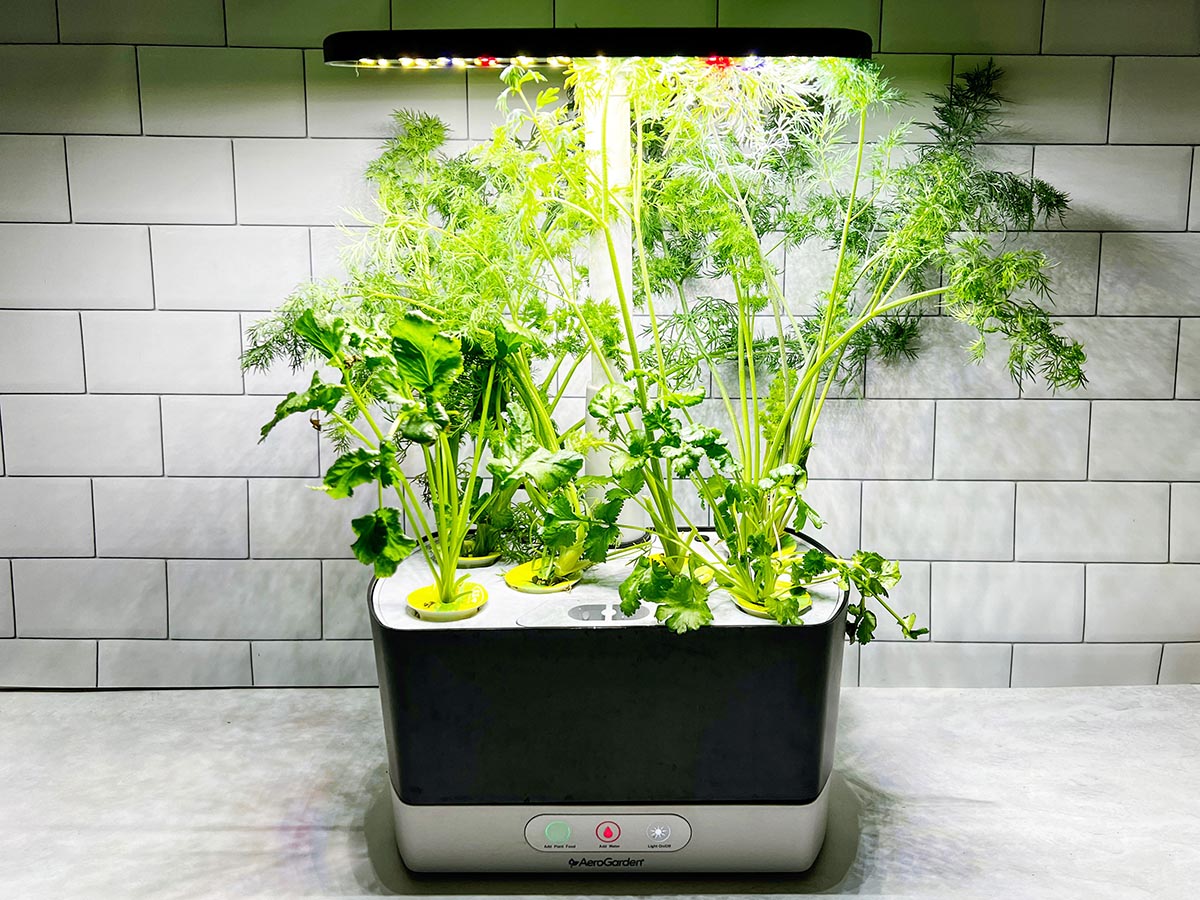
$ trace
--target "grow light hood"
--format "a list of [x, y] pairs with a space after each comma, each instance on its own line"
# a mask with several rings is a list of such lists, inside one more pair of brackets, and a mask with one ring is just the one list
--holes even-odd
[[867, 59], [871, 56], [871, 36], [861, 31], [838, 28], [606, 28], [546, 29], [457, 29], [345, 31], [328, 35], [323, 44], [324, 59], [327, 65], [373, 68], [397, 67], [409, 69], [482, 68], [508, 65], [561, 67], [569, 64], [574, 57], [693, 57], [728, 66], [732, 61], [768, 57], [835, 57]]

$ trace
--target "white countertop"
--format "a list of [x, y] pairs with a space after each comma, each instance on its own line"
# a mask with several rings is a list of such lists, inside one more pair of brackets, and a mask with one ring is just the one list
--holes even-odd
[[1200, 870], [1200, 686], [1017, 690], [844, 689], [829, 837], [815, 867], [803, 876], [768, 878], [478, 878], [414, 876], [401, 867], [393, 842], [378, 695], [374, 689], [231, 690], [71, 693], [0, 693], [0, 896], [21, 900], [241, 897], [338, 898], [399, 894], [455, 896], [608, 895], [733, 897], [827, 893], [835, 896], [1053, 898], [1192, 897]]

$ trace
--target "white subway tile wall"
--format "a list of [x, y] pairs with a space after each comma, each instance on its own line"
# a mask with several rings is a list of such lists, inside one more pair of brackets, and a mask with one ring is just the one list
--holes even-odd
[[[595, 25], [847, 26], [870, 32], [880, 61], [914, 102], [870, 123], [874, 135], [903, 118], [928, 118], [927, 92], [992, 56], [1008, 73], [1003, 92], [1014, 101], [988, 155], [995, 165], [1044, 177], [1073, 196], [1068, 220], [1007, 241], [1054, 258], [1055, 314], [1089, 349], [1088, 387], [1068, 394], [1010, 380], [999, 338], [981, 364], [966, 359], [970, 330], [946, 318], [929, 319], [916, 363], [869, 366], [861, 399], [831, 399], [816, 440], [808, 498], [829, 522], [816, 536], [840, 552], [864, 546], [903, 560], [895, 601], [932, 629], [919, 643], [889, 639], [846, 655], [845, 684], [997, 686], [1200, 682], [1200, 326], [1200, 157], [1200, 0], [813, 0], [671, 0], [665, 3], [466, 0], [421, 5], [397, 0], [0, 0], [0, 688], [373, 684], [375, 677], [365, 596], [371, 575], [351, 557], [349, 519], [370, 505], [369, 496], [336, 503], [311, 490], [323, 464], [317, 436], [302, 419], [284, 424], [261, 446], [256, 431], [280, 397], [303, 380], [286, 371], [240, 373], [243, 330], [309, 278], [337, 277], [356, 210], [371, 214], [372, 192], [361, 176], [399, 106], [427, 110], [447, 120], [456, 150], [487, 137], [498, 116], [490, 74], [357, 72], [321, 65], [320, 40], [334, 30], [397, 27], [569, 27]], [[798, 310], [809, 307], [830, 262], [819, 253], [791, 252], [781, 262], [786, 293]]]

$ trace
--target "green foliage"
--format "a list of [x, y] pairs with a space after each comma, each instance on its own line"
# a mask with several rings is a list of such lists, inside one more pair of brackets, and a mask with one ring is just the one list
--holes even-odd
[[289, 392], [285, 399], [277, 405], [273, 419], [262, 427], [260, 443], [265, 440], [274, 427], [286, 418], [296, 413], [316, 410], [329, 413], [334, 411], [344, 398], [345, 390], [340, 386], [322, 383], [319, 372], [314, 372], [309, 388], [303, 392]]
[[451, 385], [463, 369], [463, 360], [458, 339], [441, 332], [437, 323], [416, 313], [410, 313], [393, 325], [391, 331], [391, 348], [398, 374], [415, 390], [419, 392], [430, 402], [437, 402], [445, 398]]
[[352, 545], [352, 550], [359, 561], [366, 565], [372, 566], [377, 577], [388, 577], [394, 574], [398, 565], [416, 549], [418, 543], [407, 535], [401, 523], [400, 511], [389, 507], [384, 507], [362, 517], [354, 519], [351, 524], [357, 538]]
[[643, 556], [636, 563], [632, 573], [620, 587], [621, 611], [628, 616], [633, 615], [643, 602], [656, 603], [656, 618], [673, 631], [680, 634], [697, 629], [713, 622], [713, 615], [707, 601], [708, 588], [702, 581], [687, 573], [676, 573], [664, 562], [649, 556]]
[[584, 460], [580, 454], [568, 450], [550, 451], [538, 445], [521, 447], [511, 455], [495, 456], [488, 466], [501, 489], [531, 482], [544, 492], [552, 492], [570, 482], [582, 468]]
[[378, 484], [384, 488], [393, 487], [403, 476], [396, 458], [395, 446], [387, 441], [382, 441], [377, 452], [360, 447], [339, 457], [326, 472], [322, 482], [325, 490], [334, 500], [351, 496], [355, 488], [365, 484]]
[[637, 404], [637, 399], [632, 390], [624, 385], [610, 383], [599, 388], [589, 404], [588, 409], [589, 413], [600, 422], [607, 422], [634, 409]]
[[[847, 623], [854, 641], [874, 637], [877, 607], [894, 617], [906, 638], [925, 633], [888, 604], [899, 566], [864, 550], [845, 558], [802, 548], [789, 531], [821, 527], [822, 519], [805, 500], [809, 456], [822, 451], [815, 428], [831, 388], [857, 382], [869, 358], [898, 363], [920, 351], [921, 313], [940, 310], [975, 329], [979, 356], [992, 338], [1005, 345], [1014, 379], [1040, 378], [1058, 389], [1083, 384], [1083, 349], [1057, 333], [1049, 313], [1048, 261], [1039, 253], [1005, 248], [1001, 237], [1064, 216], [1068, 197], [1042, 181], [990, 169], [975, 150], [998, 124], [1000, 71], [991, 63], [961, 77], [934, 100], [929, 143], [902, 154], [907, 125], [869, 143], [865, 118], [899, 100], [876, 66], [841, 60], [776, 59], [751, 68], [715, 68], [693, 59], [576, 60], [562, 94], [537, 73], [512, 65], [502, 72], [504, 119], [489, 141], [456, 156], [445, 153], [446, 125], [424, 113], [399, 111], [395, 131], [367, 172], [379, 189], [379, 215], [350, 257], [345, 281], [305, 286], [251, 332], [244, 365], [331, 365], [342, 384], [314, 379], [308, 390], [285, 398], [263, 434], [288, 415], [309, 411], [342, 453], [325, 475], [325, 491], [342, 498], [363, 485], [376, 484], [381, 508], [355, 522], [355, 554], [382, 573], [420, 545], [447, 596], [452, 595], [454, 563], [470, 530], [472, 553], [498, 547], [509, 558], [542, 557], [543, 579], [562, 580], [606, 559], [620, 532], [621, 510], [633, 503], [650, 518], [662, 552], [640, 557], [620, 592], [625, 611], [653, 602], [659, 620], [681, 633], [710, 623], [709, 591], [718, 587], [787, 625], [801, 624], [821, 583], [857, 592]], [[631, 104], [632, 183], [610, 183], [607, 152], [627, 135], [607, 135], [599, 152], [590, 147], [580, 110], [601, 108], [618, 85]], [[812, 296], [785, 297], [779, 282], [779, 253], [826, 252], [833, 274]], [[554, 420], [568, 383], [585, 363], [607, 375], [587, 406], [598, 433]], [[687, 481], [711, 514], [719, 541], [699, 541], [677, 483]], [[411, 456], [423, 462], [432, 526], [401, 463]], [[612, 475], [580, 477], [585, 453], [605, 452]], [[619, 248], [626, 232], [633, 233], [633, 288]], [[492, 490], [484, 492], [479, 474], [484, 447], [491, 449]], [[404, 513], [383, 505], [383, 490], [394, 489]], [[694, 282], [702, 278], [715, 289], [697, 298]], [[404, 522], [424, 538], [419, 545], [401, 527]]]

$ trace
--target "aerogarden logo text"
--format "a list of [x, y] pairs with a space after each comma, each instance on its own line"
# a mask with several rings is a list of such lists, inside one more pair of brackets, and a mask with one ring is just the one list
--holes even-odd
[[568, 858], [568, 864], [570, 868], [627, 867], [641, 867], [646, 860], [627, 857], [625, 858], [605, 857], [603, 858]]

